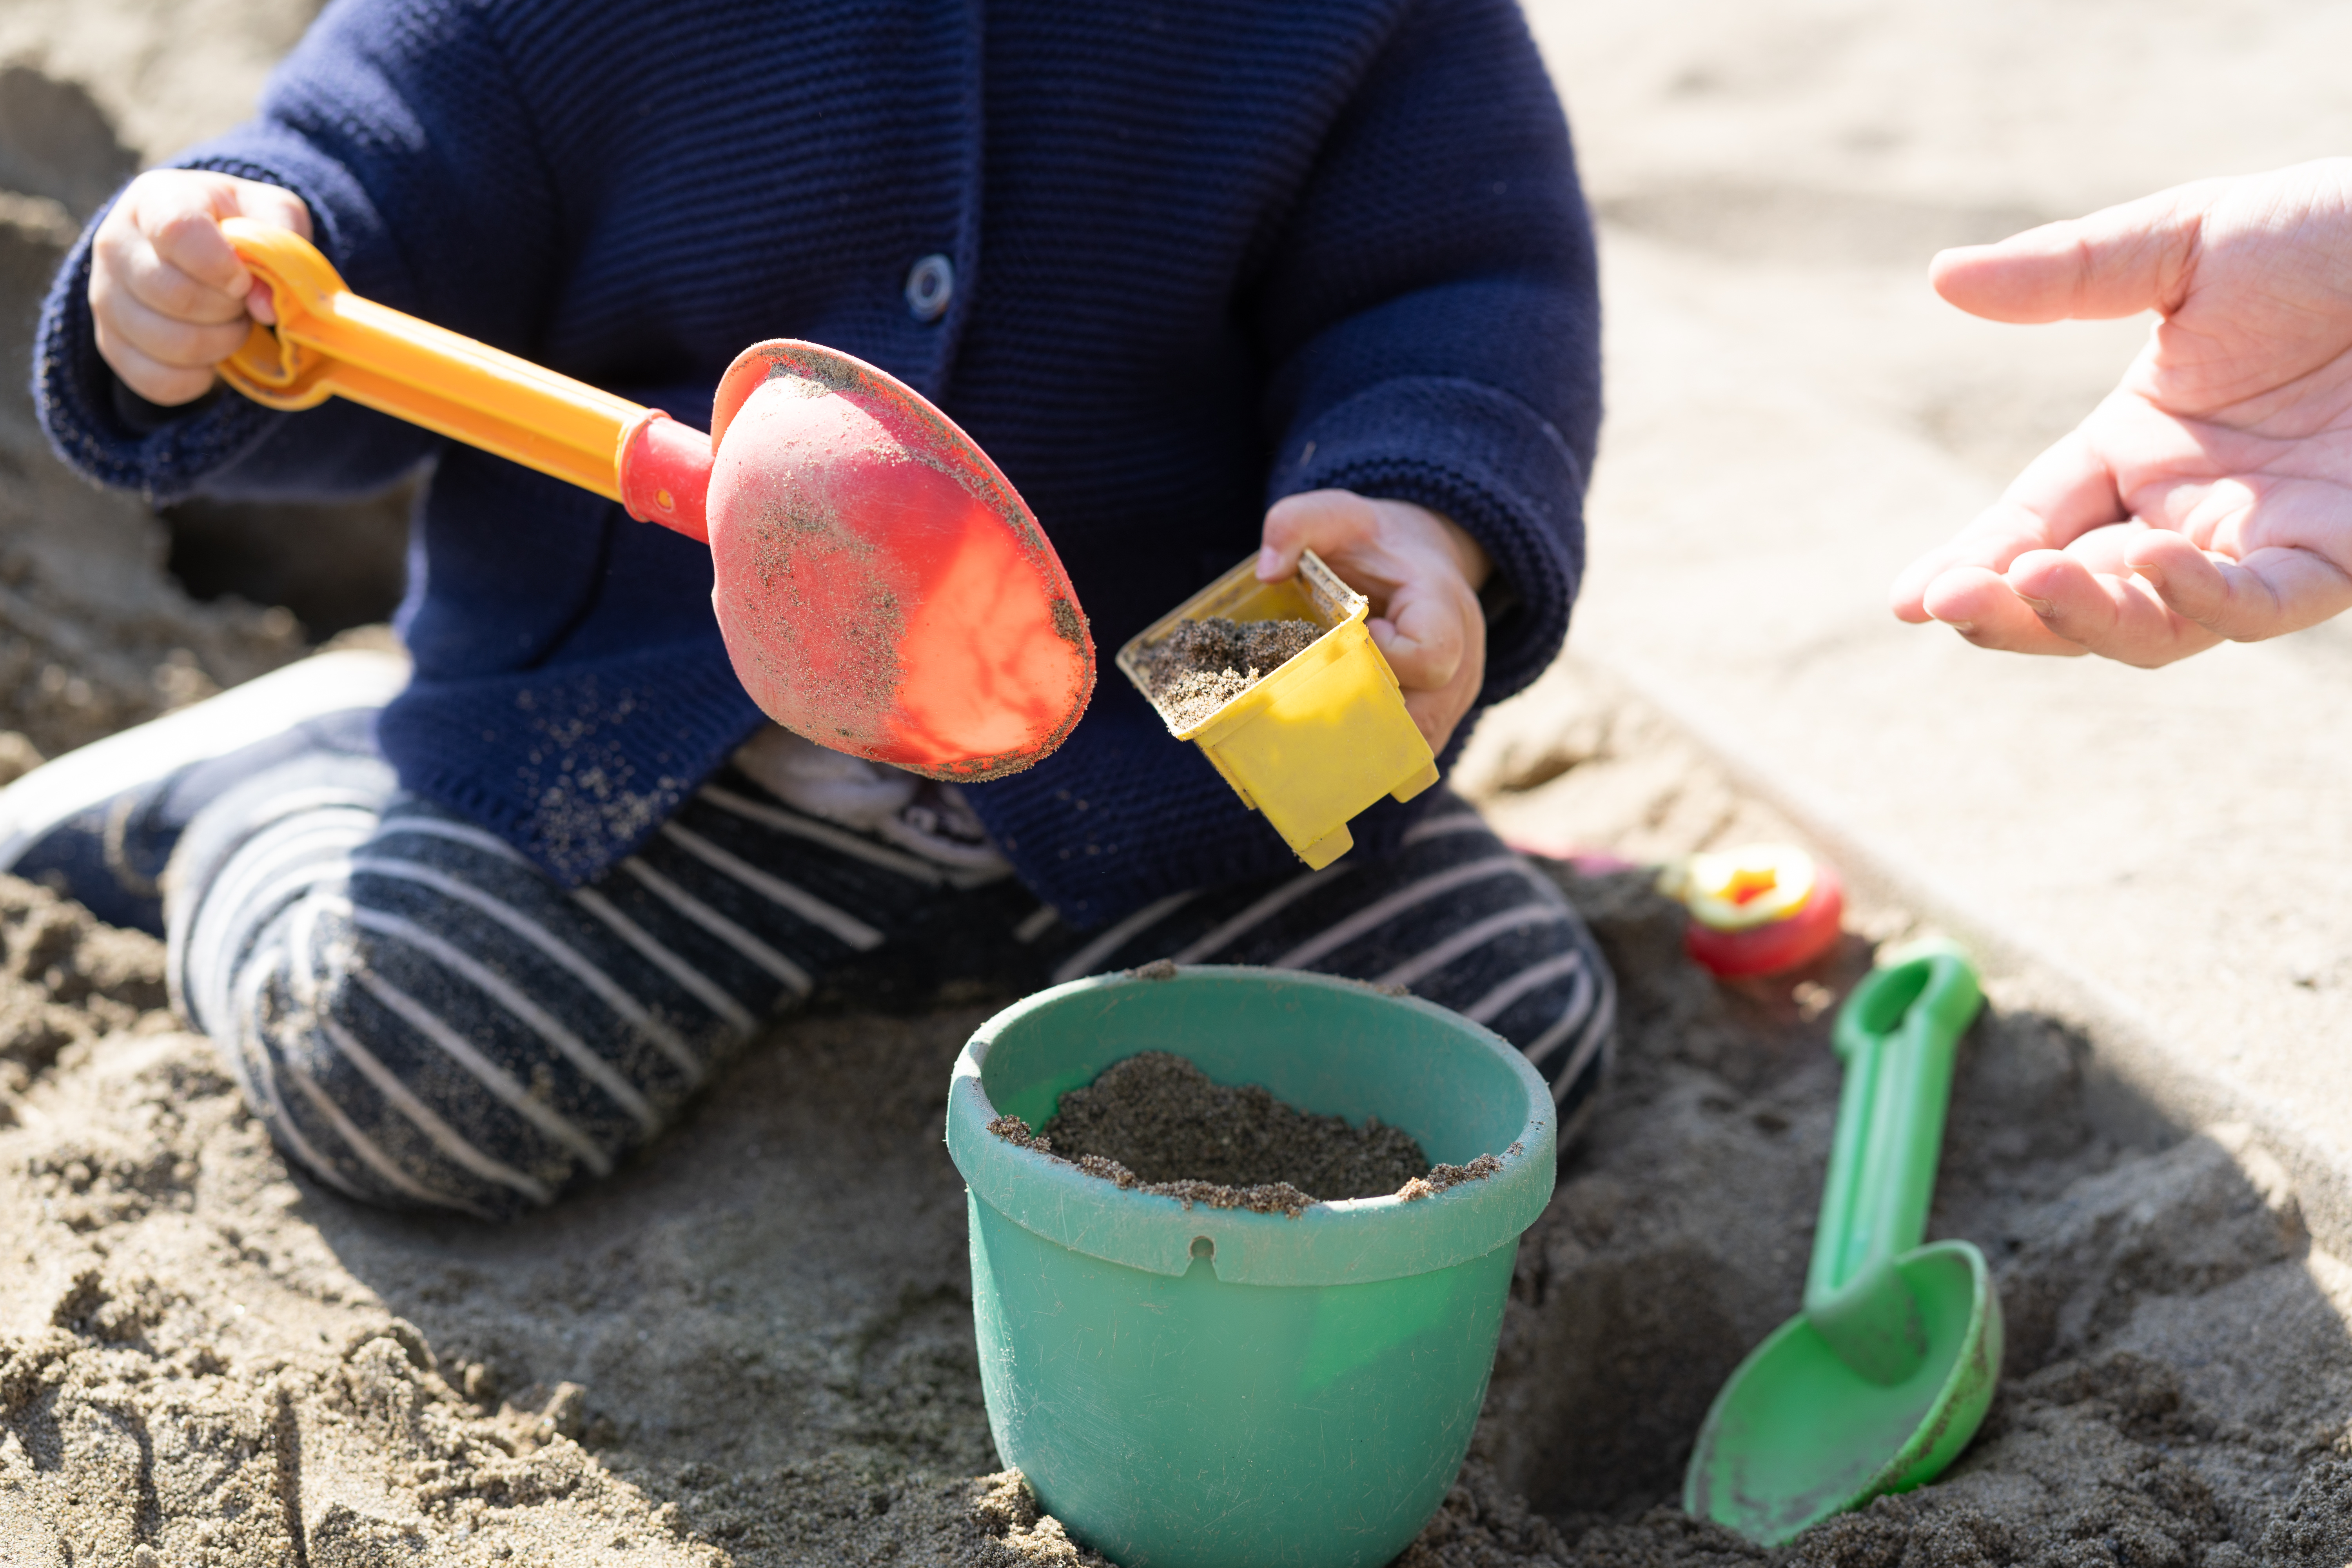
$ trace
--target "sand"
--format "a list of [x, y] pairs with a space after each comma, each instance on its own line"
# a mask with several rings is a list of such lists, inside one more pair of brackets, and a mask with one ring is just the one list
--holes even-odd
[[[277, 1563], [299, 1540], [312, 1562], [1032, 1563], [1081, 1560], [996, 1471], [973, 1364], [959, 1184], [939, 1142], [951, 1059], [993, 999], [891, 1016], [830, 1005], [774, 1032], [679, 1128], [604, 1187], [510, 1228], [365, 1212], [287, 1174], [208, 1053], [156, 1009], [156, 944], [96, 926], [39, 889], [0, 883], [12, 956], [0, 992], [7, 1016], [58, 1018], [47, 1063], [24, 1063], [0, 1139], [0, 1257], [28, 1260], [0, 1282], [0, 1507], [23, 1562], [117, 1561], [143, 1542], [164, 1563]], [[2352, 1269], [2312, 1247], [2276, 1163], [2240, 1128], [2121, 1146], [2092, 1130], [2081, 1039], [1997, 1006], [1964, 1046], [1933, 1232], [1976, 1238], [1994, 1261], [2011, 1329], [2008, 1373], [1985, 1435], [1944, 1483], [1813, 1532], [1780, 1560], [1843, 1565], [2108, 1562], [2340, 1566], [2352, 1538], [2344, 1409], [2352, 1394]], [[1827, 1007], [1877, 940], [1906, 933], [1900, 912], [1867, 910], [1841, 955], [1790, 983], [1720, 987], [1681, 958], [1674, 913], [1637, 871], [1589, 879], [1560, 869], [1623, 978], [1628, 1031], [1619, 1079], [1522, 1251], [1496, 1375], [1469, 1469], [1406, 1563], [1469, 1565], [1725, 1561], [1762, 1555], [1666, 1508], [1704, 1405], [1743, 1349], [1795, 1309], [1835, 1094]], [[1590, 821], [1612, 812], [1625, 759], [1597, 757]]]
[[[994, 1458], [973, 1360], [961, 1186], [940, 1142], [950, 1065], [970, 1028], [1009, 995], [1002, 966], [874, 1012], [830, 997], [751, 1049], [677, 1128], [599, 1189], [508, 1228], [362, 1211], [287, 1171], [209, 1051], [163, 1011], [157, 944], [102, 927], [39, 888], [0, 886], [0, 1563], [157, 1565], [1061, 1563], [1088, 1562]], [[1830, 1013], [1876, 943], [1913, 932], [1906, 912], [1858, 901], [1843, 950], [1787, 982], [1718, 986], [1682, 959], [1671, 910], [1639, 871], [1585, 877], [1553, 867], [1618, 967], [1626, 1020], [1619, 1076], [1521, 1250], [1497, 1365], [1469, 1467], [1405, 1562], [1412, 1568], [1583, 1568], [1763, 1562], [1854, 1568], [2118, 1563], [2136, 1568], [2338, 1568], [2352, 1557], [2352, 1268], [2311, 1241], [2293, 1181], [2252, 1131], [2118, 1114], [2094, 1048], [2001, 984], [1962, 1050], [1932, 1233], [1976, 1239], [1991, 1258], [2011, 1331], [2001, 1390], [1983, 1434], [1946, 1479], [1764, 1554], [1673, 1510], [1680, 1468], [1706, 1401], [1745, 1349], [1796, 1310], [1835, 1096]], [[303, 630], [281, 605], [194, 602], [163, 576], [166, 529], [134, 500], [97, 495], [47, 462], [10, 377], [0, 391], [0, 768], [16, 767], [290, 658]], [[1641, 859], [1789, 830], [1626, 689], [1567, 675], [1554, 688], [1549, 725], [1473, 752], [1463, 784], [1507, 827]], [[148, 122], [209, 130], [290, 33], [278, 9], [32, 0], [0, 16], [0, 47], [50, 28], [49, 59], [145, 153]], [[0, 201], [0, 347], [10, 353], [81, 189], [11, 143], [0, 181], [37, 186]]]
[[1459, 1183], [1461, 1167], [1443, 1166], [1436, 1181], [1418, 1142], [1400, 1129], [1303, 1111], [1255, 1085], [1222, 1086], [1185, 1058], [1165, 1051], [1144, 1051], [1111, 1065], [1089, 1085], [1061, 1095], [1055, 1112], [1034, 1135], [1017, 1117], [1000, 1117], [989, 1128], [998, 1135], [1064, 1159], [1116, 1185], [1215, 1207], [1297, 1215], [1314, 1203], [1401, 1194], [1416, 1184], [1415, 1198]]
[[[678, 1131], [603, 1190], [509, 1229], [370, 1214], [286, 1175], [208, 1055], [157, 1011], [155, 944], [96, 926], [37, 889], [5, 886], [12, 972], [0, 979], [8, 1016], [63, 1015], [49, 1060], [26, 1067], [0, 1141], [0, 1253], [29, 1261], [0, 1291], [0, 1504], [30, 1562], [105, 1559], [145, 1542], [166, 1562], [276, 1563], [299, 1533], [312, 1562], [363, 1562], [395, 1544], [440, 1562], [733, 1561], [739, 1563], [1076, 1561], [993, 1470], [972, 1363], [958, 1184], [937, 1140], [950, 1062], [983, 1005], [898, 1018], [837, 1011], [786, 1026]], [[1786, 1557], [1811, 1563], [2130, 1561], [2340, 1564], [2352, 1526], [2341, 1411], [2352, 1386], [2352, 1270], [2312, 1249], [2261, 1147], [2231, 1130], [2123, 1149], [2091, 1132], [2082, 1100], [2082, 1046], [2033, 1017], [1995, 1014], [1964, 1048], [1935, 1230], [1975, 1237], [1994, 1258], [2012, 1328], [2011, 1371], [1984, 1438], [1944, 1484], [1815, 1532]], [[1834, 1094], [1822, 994], [1847, 980], [1862, 949], [1785, 987], [1718, 988], [1679, 958], [1673, 916], [1639, 875], [1564, 877], [1624, 976], [1630, 1028], [1621, 1079], [1523, 1252], [1496, 1379], [1471, 1468], [1408, 1563], [1673, 1563], [1760, 1555], [1663, 1510], [1703, 1405], [1741, 1349], [1794, 1308]]]
[[1319, 637], [1323, 629], [1312, 621], [1298, 619], [1238, 622], [1222, 616], [1181, 622], [1165, 637], [1145, 648], [1140, 658], [1148, 694], [1172, 731], [1185, 731], [1201, 723]]
[[1121, 1162], [1147, 1182], [1196, 1180], [1238, 1186], [1286, 1182], [1324, 1202], [1386, 1194], [1429, 1171], [1429, 1163], [1412, 1135], [1370, 1119], [1356, 1126], [1340, 1118], [1305, 1112], [1255, 1086], [1219, 1085], [1194, 1064], [1169, 1052], [1142, 1052], [1108, 1068], [1088, 1087], [1066, 1092], [1042, 1131], [1067, 1153], [1098, 1155]]

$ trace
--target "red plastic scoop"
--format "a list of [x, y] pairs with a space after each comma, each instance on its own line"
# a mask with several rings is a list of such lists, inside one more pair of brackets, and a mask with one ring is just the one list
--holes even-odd
[[778, 723], [832, 748], [946, 779], [977, 782], [1021, 770], [1052, 752], [1079, 719], [1092, 691], [1095, 659], [1087, 623], [1059, 559], [1017, 492], [973, 441], [919, 395], [880, 370], [822, 345], [779, 339], [746, 349], [719, 383], [709, 437], [641, 406], [352, 294], [320, 252], [293, 233], [230, 218], [222, 226], [248, 268], [271, 289], [278, 323], [254, 331], [220, 371], [243, 394], [270, 406], [298, 410], [338, 395], [616, 499], [635, 516], [707, 542], [714, 553], [713, 605], [736, 673], [758, 706]]

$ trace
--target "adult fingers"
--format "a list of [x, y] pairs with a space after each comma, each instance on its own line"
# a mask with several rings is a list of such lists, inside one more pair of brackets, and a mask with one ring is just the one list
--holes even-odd
[[2046, 519], [2005, 499], [1982, 512], [1948, 542], [1917, 558], [1898, 575], [1890, 592], [1891, 607], [1898, 617], [1915, 625], [1946, 617], [1937, 615], [1928, 604], [1936, 584], [1950, 574], [1978, 572], [1999, 574], [2021, 553], [2053, 545]]
[[2168, 313], [2186, 297], [2199, 252], [2202, 217], [2220, 182], [2203, 182], [2153, 195], [2080, 218], [2045, 225], [1991, 245], [1957, 247], [1939, 252], [1929, 261], [1929, 281], [1945, 300], [1969, 313], [2002, 322], [2032, 323], [2071, 319], [2113, 319], [2152, 309]]
[[1958, 567], [1934, 580], [1923, 598], [1928, 617], [1948, 626], [1971, 644], [1989, 649], [2044, 656], [2078, 657], [2087, 650], [2054, 632], [2021, 599], [2000, 574], [1981, 567]]
[[2352, 574], [2315, 552], [2292, 546], [2255, 549], [2240, 561], [2203, 551], [2183, 536], [2165, 531], [2151, 531], [2127, 552], [2128, 565], [2173, 613], [2221, 640], [2256, 641], [2310, 626], [2352, 607]]
[[1997, 575], [2017, 556], [2031, 549], [2047, 547], [2041, 519], [2003, 501], [1986, 510], [1950, 541], [1916, 559], [1898, 574], [1890, 591], [1890, 605], [1897, 617], [1914, 625], [1948, 618], [1937, 613], [1931, 602], [1940, 583], [1952, 574], [1989, 574]]
[[1890, 605], [1897, 617], [1915, 624], [1948, 619], [1929, 607], [1931, 587], [1948, 574], [1976, 570], [1996, 574], [2005, 573], [2016, 559], [2032, 551], [2063, 548], [2088, 532], [2121, 520], [2126, 513], [2112, 472], [2088, 420], [2030, 463], [2000, 499], [1944, 545], [1918, 558], [1900, 574], [1890, 590]]
[[2221, 639], [2207, 629], [2173, 612], [2147, 584], [2134, 579], [2094, 570], [2080, 559], [2061, 552], [2038, 552], [2020, 559], [2006, 576], [2009, 585], [2051, 633], [2093, 654], [2141, 668], [2157, 668], [2209, 648]]

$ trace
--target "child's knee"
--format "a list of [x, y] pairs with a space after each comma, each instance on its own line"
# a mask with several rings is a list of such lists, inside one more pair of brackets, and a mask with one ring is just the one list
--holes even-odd
[[328, 879], [267, 916], [236, 943], [205, 1011], [205, 1026], [282, 1151], [324, 1183], [363, 1202], [504, 1215], [547, 1203], [579, 1176], [608, 1173], [618, 1155], [661, 1127], [677, 1085], [626, 1076], [630, 1055], [583, 1020], [558, 1017], [561, 1006], [407, 918], [354, 900], [349, 879]]
[[278, 797], [230, 804], [237, 816], [191, 824], [171, 899], [172, 975], [185, 1013], [215, 1040], [283, 1151], [323, 1182], [362, 1201], [500, 1215], [545, 1203], [580, 1176], [605, 1174], [621, 1154], [658, 1131], [733, 1040], [749, 1032], [739, 1018], [680, 996], [670, 974], [626, 948], [546, 877], [449, 815], [358, 779], [311, 782], [312, 805], [286, 811]]
[[[396, 1009], [409, 1005], [430, 1027], [436, 1015], [375, 974], [369, 940], [342, 940], [331, 963], [293, 965], [283, 947], [257, 952], [238, 969], [231, 1014], [211, 1024], [211, 1036], [282, 1152], [322, 1183], [361, 1201], [399, 1207], [433, 1207], [500, 1217], [547, 1203], [581, 1168], [609, 1169], [610, 1154], [584, 1132], [572, 1148], [501, 1123], [523, 1121], [487, 1091], [482, 1079], [400, 1024]], [[447, 1042], [494, 1072], [499, 1070], [453, 1030]], [[545, 1085], [521, 1084], [504, 1073], [521, 1099]]]

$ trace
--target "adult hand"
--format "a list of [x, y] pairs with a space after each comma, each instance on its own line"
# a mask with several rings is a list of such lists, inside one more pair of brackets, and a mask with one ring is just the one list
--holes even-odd
[[1484, 679], [1485, 620], [1476, 593], [1493, 568], [1486, 552], [1466, 531], [1435, 512], [1409, 502], [1366, 498], [1347, 490], [1328, 489], [1293, 495], [1276, 503], [1266, 514], [1256, 575], [1261, 582], [1277, 582], [1294, 574], [1301, 552], [1310, 548], [1347, 583], [1371, 601], [1370, 633], [1399, 679], [1407, 710], [1433, 752], [1441, 752], [1475, 699]]
[[1930, 279], [1943, 298], [1976, 315], [2013, 323], [2120, 317], [2153, 309], [2161, 320], [2118, 386], [2075, 430], [2029, 465], [1993, 507], [1896, 580], [1892, 605], [1905, 621], [1941, 620], [1979, 646], [2040, 654], [2094, 654], [2153, 668], [2227, 641], [2254, 641], [2314, 625], [2352, 605], [2352, 160], [2335, 159], [2256, 176], [2200, 182], [1987, 246], [1944, 251], [1931, 262]]
[[217, 364], [246, 341], [250, 321], [273, 321], [268, 293], [241, 263], [218, 226], [224, 217], [242, 216], [311, 237], [311, 216], [299, 198], [284, 189], [214, 172], [159, 169], [137, 177], [110, 210], [95, 236], [89, 295], [100, 353], [128, 387], [151, 402], [172, 406], [190, 402], [210, 390]]

